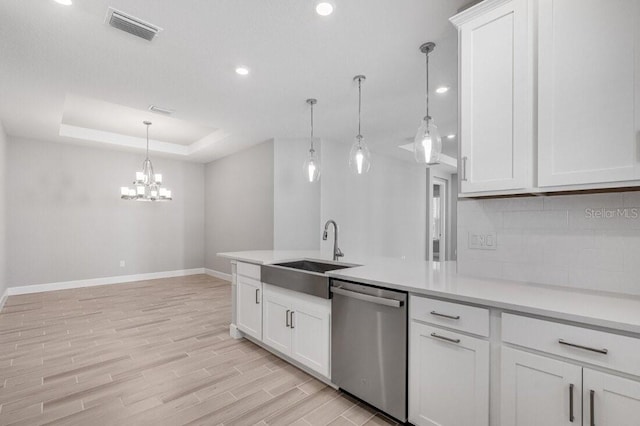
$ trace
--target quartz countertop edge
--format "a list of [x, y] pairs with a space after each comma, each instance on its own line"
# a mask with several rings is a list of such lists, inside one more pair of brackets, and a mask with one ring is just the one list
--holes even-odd
[[[347, 259], [343, 263], [364, 265], [331, 271], [325, 274], [332, 278], [403, 291], [416, 295], [429, 296], [447, 300], [500, 309], [507, 311], [556, 319], [625, 332], [640, 334], [640, 297], [507, 280], [464, 276], [456, 272], [456, 262], [407, 261], [398, 259], [380, 258], [371, 260]], [[307, 259], [332, 261], [318, 251], [276, 251], [265, 250], [239, 252], [219, 253], [218, 256], [238, 261], [259, 264], [267, 264]]]

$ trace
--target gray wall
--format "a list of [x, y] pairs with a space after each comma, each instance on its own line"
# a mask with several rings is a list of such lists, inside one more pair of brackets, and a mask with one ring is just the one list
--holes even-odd
[[274, 141], [268, 141], [206, 165], [205, 176], [206, 254], [205, 267], [225, 273], [231, 273], [229, 260], [216, 257], [216, 253], [221, 252], [247, 250], [274, 249]]
[[[310, 183], [305, 177], [303, 166], [309, 151], [309, 139], [283, 139], [277, 138], [274, 143], [274, 250], [319, 250], [320, 246], [321, 227], [320, 220], [320, 197], [321, 181]], [[314, 144], [314, 148], [319, 156], [321, 156], [321, 144], [318, 139]]]
[[[162, 173], [167, 187], [172, 190], [174, 201], [166, 203], [145, 203], [120, 200], [119, 188], [132, 182], [135, 171], [141, 168], [144, 155], [70, 145], [10, 138], [8, 146], [7, 204], [12, 207], [7, 212], [8, 266], [8, 282], [10, 287], [26, 285], [203, 267], [204, 261], [204, 165], [152, 157], [156, 171]], [[120, 260], [125, 260], [127, 266], [119, 267]]]
[[0, 299], [8, 287], [7, 282], [7, 273], [6, 269], [7, 261], [6, 257], [7, 253], [6, 222], [6, 204], [6, 170], [7, 162], [6, 153], [7, 139], [1, 121], [0, 124]]

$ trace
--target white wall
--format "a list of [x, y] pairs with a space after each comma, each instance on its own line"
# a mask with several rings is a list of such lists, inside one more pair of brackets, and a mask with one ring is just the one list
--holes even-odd
[[214, 270], [225, 273], [231, 273], [229, 260], [217, 257], [215, 253], [234, 251], [268, 249], [274, 249], [274, 141], [268, 141], [206, 165], [205, 180], [206, 201], [205, 205], [206, 229], [206, 258], [205, 267]]
[[[320, 246], [321, 231], [320, 226], [320, 216], [321, 182], [310, 183], [305, 177], [303, 166], [309, 152], [309, 139], [286, 139], [276, 138], [274, 144], [274, 250], [318, 250]], [[321, 144], [318, 139], [314, 144], [314, 148], [319, 156], [321, 156]]]
[[[8, 268], [8, 282], [10, 287], [66, 281], [204, 267], [204, 165], [152, 157], [156, 171], [163, 174], [165, 185], [172, 190], [173, 201], [165, 203], [145, 203], [120, 200], [120, 186], [131, 185], [135, 171], [141, 168], [144, 155], [70, 145], [10, 138], [8, 145], [7, 203], [10, 207], [7, 214]], [[119, 267], [120, 260], [125, 260], [127, 266]]]
[[[345, 260], [354, 260], [379, 257], [389, 257], [424, 260], [426, 253], [426, 199], [427, 189], [426, 168], [416, 164], [372, 153], [372, 164], [369, 173], [359, 176], [351, 174], [348, 167], [349, 144], [345, 143], [329, 142], [324, 139], [322, 153], [321, 202], [321, 226], [329, 219], [335, 219], [339, 226], [339, 246], [346, 255]], [[333, 240], [331, 234], [328, 241], [321, 242], [321, 250], [325, 253], [332, 253]]]
[[6, 175], [7, 159], [6, 155], [7, 147], [7, 138], [2, 124], [0, 121], [0, 309], [2, 304], [2, 298], [8, 286], [7, 281], [7, 247], [6, 224], [7, 201], [6, 198]]
[[[640, 204], [640, 193], [636, 192], [574, 195], [476, 200], [458, 200], [458, 272], [468, 275], [501, 278], [554, 285], [640, 295]], [[468, 249], [468, 235], [470, 231], [477, 233], [497, 232], [497, 251], [474, 250]], [[604, 208], [612, 214], [613, 218], [588, 218], [589, 209], [599, 210]]]

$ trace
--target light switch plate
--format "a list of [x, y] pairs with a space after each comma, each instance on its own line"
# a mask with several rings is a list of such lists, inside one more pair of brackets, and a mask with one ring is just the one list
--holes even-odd
[[491, 250], [497, 250], [497, 236], [495, 232], [479, 233], [469, 232], [468, 235], [468, 249]]

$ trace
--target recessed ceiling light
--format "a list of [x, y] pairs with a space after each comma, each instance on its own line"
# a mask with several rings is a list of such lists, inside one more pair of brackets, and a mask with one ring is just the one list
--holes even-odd
[[72, 0], [53, 0], [57, 3], [65, 6], [69, 6], [72, 5]]
[[457, 136], [454, 134], [450, 134], [446, 136], [448, 137], [446, 138], [451, 139], [453, 139]]
[[327, 16], [334, 12], [334, 6], [331, 2], [321, 1], [316, 4], [316, 13], [322, 16]]
[[436, 93], [441, 94], [443, 94], [449, 91], [449, 87], [445, 86], [441, 86], [436, 89]]
[[242, 66], [235, 68], [235, 72], [239, 75], [245, 76], [249, 74], [249, 69], [243, 66]]

